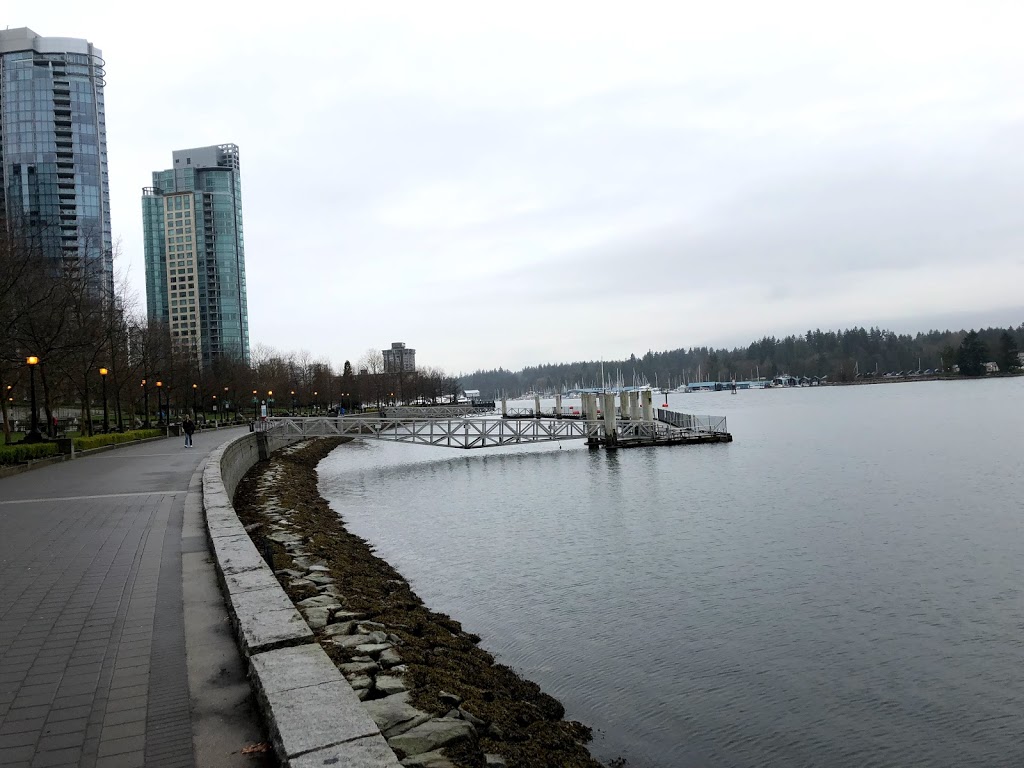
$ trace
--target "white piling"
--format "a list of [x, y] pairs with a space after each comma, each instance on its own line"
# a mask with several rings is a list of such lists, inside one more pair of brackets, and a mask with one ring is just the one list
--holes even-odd
[[534, 415], [537, 419], [541, 417], [541, 412], [540, 395], [536, 394], [534, 397], [534, 405], [535, 403], [534, 411]]
[[606, 445], [615, 445], [617, 441], [615, 403], [615, 397], [614, 393], [604, 393], [604, 419], [605, 437]]
[[652, 393], [652, 390], [646, 390], [642, 392], [643, 420], [649, 422], [654, 420]]
[[504, 395], [501, 399], [501, 413], [503, 418], [507, 417], [507, 399]]
[[562, 394], [555, 394], [555, 418], [561, 418], [563, 414], [562, 409]]
[[640, 393], [635, 391], [630, 393], [630, 418], [633, 420], [640, 420]]

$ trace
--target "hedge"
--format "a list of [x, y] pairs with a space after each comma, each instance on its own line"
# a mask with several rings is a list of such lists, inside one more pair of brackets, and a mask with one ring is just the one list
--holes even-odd
[[31, 460], [57, 455], [58, 451], [56, 443], [48, 442], [40, 443], [22, 443], [0, 446], [0, 465], [10, 465], [24, 463]]
[[124, 443], [154, 437], [160, 437], [164, 435], [163, 429], [149, 429], [147, 430], [134, 430], [121, 433], [113, 433], [74, 438], [74, 446], [76, 450], [86, 450], [108, 445]]

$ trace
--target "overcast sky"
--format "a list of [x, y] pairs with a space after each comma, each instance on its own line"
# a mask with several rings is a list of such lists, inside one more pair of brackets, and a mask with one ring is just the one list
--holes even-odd
[[906, 332], [932, 325], [1020, 324], [1024, 310], [1024, 2], [846, 2], [502, 3], [424, 3], [306, 2], [274, 4], [181, 1], [167, 4], [8, 0], [5, 22], [48, 36], [87, 37], [104, 53], [113, 229], [123, 251], [118, 263], [145, 302], [140, 194], [154, 171], [170, 167], [171, 150], [233, 141], [240, 146], [251, 341], [344, 361], [400, 339], [418, 350], [416, 362], [453, 371], [579, 359], [613, 358], [682, 346], [743, 344], [760, 335], [878, 323]]

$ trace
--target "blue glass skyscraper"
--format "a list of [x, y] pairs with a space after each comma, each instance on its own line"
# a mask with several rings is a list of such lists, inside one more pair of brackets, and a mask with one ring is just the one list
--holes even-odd
[[205, 370], [219, 359], [250, 360], [242, 217], [239, 150], [233, 143], [172, 152], [173, 168], [152, 173], [152, 187], [143, 188], [143, 215], [148, 319], [166, 324], [176, 349], [191, 354]]
[[7, 225], [32, 238], [42, 253], [54, 260], [54, 264], [85, 277], [109, 297], [113, 295], [113, 267], [104, 101], [104, 63], [100, 50], [84, 39], [40, 36], [27, 28], [0, 30], [0, 211]]

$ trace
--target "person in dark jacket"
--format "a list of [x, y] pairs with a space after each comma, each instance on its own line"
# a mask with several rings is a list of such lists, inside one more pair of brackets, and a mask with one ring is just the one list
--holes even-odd
[[187, 414], [182, 424], [183, 430], [185, 434], [185, 447], [193, 447], [193, 441], [192, 437], [195, 430], [195, 424]]

